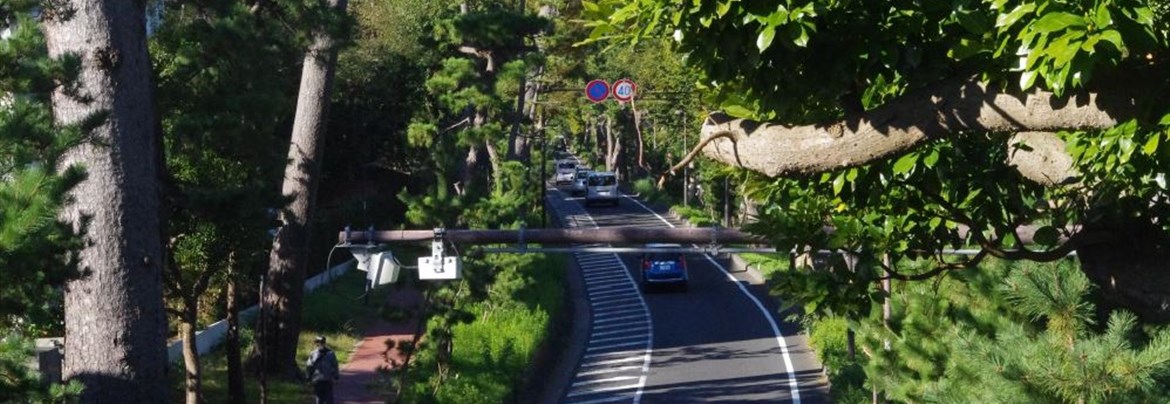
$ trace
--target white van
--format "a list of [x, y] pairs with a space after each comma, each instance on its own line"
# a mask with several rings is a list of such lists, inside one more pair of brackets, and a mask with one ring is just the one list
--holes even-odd
[[612, 172], [590, 172], [586, 182], [585, 207], [595, 203], [609, 203], [616, 207], [619, 204], [620, 194], [617, 185], [616, 175]]

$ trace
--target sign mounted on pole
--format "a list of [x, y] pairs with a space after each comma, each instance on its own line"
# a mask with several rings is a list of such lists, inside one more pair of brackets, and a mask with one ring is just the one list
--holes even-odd
[[613, 84], [612, 91], [613, 97], [620, 102], [628, 102], [634, 98], [636, 90], [636, 84], [632, 81], [628, 79], [620, 79]]
[[595, 103], [603, 102], [610, 94], [610, 85], [604, 80], [597, 79], [589, 82], [585, 87], [585, 92], [588, 99]]

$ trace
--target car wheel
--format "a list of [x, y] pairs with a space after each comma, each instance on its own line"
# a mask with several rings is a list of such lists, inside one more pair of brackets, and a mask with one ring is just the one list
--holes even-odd
[[619, 206], [619, 199], [614, 199], [612, 203], [613, 206], [615, 207]]

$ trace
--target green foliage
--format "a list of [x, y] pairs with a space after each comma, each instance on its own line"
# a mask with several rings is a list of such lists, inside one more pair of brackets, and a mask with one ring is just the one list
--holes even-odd
[[705, 227], [712, 226], [720, 222], [707, 212], [695, 207], [683, 206], [676, 205], [671, 208], [674, 213], [685, 220], [692, 225], [698, 227]]
[[296, 70], [288, 68], [298, 57], [297, 45], [280, 26], [255, 23], [257, 17], [243, 4], [208, 0], [199, 8], [168, 8], [165, 20], [150, 42], [159, 88], [158, 94], [168, 175], [166, 187], [168, 237], [171, 251], [166, 288], [171, 307], [180, 306], [184, 296], [203, 296], [204, 309], [197, 313], [205, 322], [218, 319], [221, 292], [227, 265], [242, 273], [265, 262], [269, 240], [264, 236], [271, 225], [266, 210], [283, 206], [276, 187], [284, 167], [284, 151], [271, 145], [282, 143], [283, 136], [277, 132], [282, 118], [291, 113]]
[[1069, 88], [1083, 87], [1099, 69], [1130, 62], [1165, 47], [1165, 32], [1158, 29], [1148, 2], [1138, 1], [1065, 2], [1052, 0], [865, 3], [813, 0], [775, 4], [755, 2], [715, 1], [692, 5], [663, 0], [604, 0], [584, 3], [592, 40], [620, 40], [634, 45], [649, 38], [672, 37], [689, 62], [701, 68], [716, 92], [715, 102], [732, 115], [807, 121], [839, 114], [838, 98], [856, 98], [864, 104], [901, 92], [896, 89], [913, 88], [957, 72], [974, 71], [988, 79], [1018, 77], [1019, 87], [1030, 88], [1042, 77], [1046, 87], [1060, 93]]
[[[911, 284], [894, 295], [894, 313], [886, 327], [881, 326], [880, 313], [871, 315], [858, 326], [861, 344], [874, 354], [867, 366], [867, 376], [892, 399], [900, 401], [948, 401], [959, 398], [993, 402], [1022, 400], [1032, 402], [1151, 402], [1167, 400], [1164, 379], [1170, 358], [1170, 344], [1165, 329], [1138, 328], [1135, 316], [1127, 312], [1097, 313], [1087, 299], [1091, 288], [1087, 278], [1071, 264], [1062, 265], [985, 268], [944, 280], [939, 288], [932, 290], [921, 284]], [[949, 299], [927, 299], [916, 297], [923, 294], [936, 296], [945, 293]]]
[[816, 351], [817, 357], [823, 365], [832, 385], [830, 391], [833, 402], [842, 403], [858, 403], [870, 400], [869, 391], [864, 388], [865, 376], [864, 370], [865, 362], [865, 354], [858, 352], [852, 360], [848, 355], [848, 343], [847, 336], [849, 325], [845, 318], [836, 316], [828, 316], [816, 320], [808, 336], [809, 345]]
[[67, 192], [84, 178], [84, 169], [73, 164], [64, 156], [67, 150], [83, 141], [86, 133], [104, 120], [105, 114], [96, 114], [76, 126], [63, 127], [54, 123], [49, 102], [51, 92], [57, 85], [67, 85], [76, 77], [77, 58], [50, 59], [38, 23], [31, 15], [39, 3], [28, 1], [0, 2], [0, 32], [6, 32], [6, 37], [0, 38], [0, 269], [0, 347], [0, 402], [41, 403], [73, 402], [79, 397], [83, 386], [77, 380], [66, 385], [40, 383], [40, 375], [30, 369], [29, 364], [34, 361], [32, 338], [63, 334], [62, 290], [66, 281], [76, 274], [76, 254], [82, 245], [77, 233], [85, 229], [75, 229], [57, 219], [60, 209], [70, 202]]
[[[365, 292], [365, 272], [352, 270], [330, 283], [305, 296], [302, 333], [296, 358], [303, 360], [315, 346], [312, 340], [316, 335], [324, 335], [336, 354], [340, 363], [345, 363], [352, 352], [350, 348], [356, 345], [362, 337], [360, 329], [379, 316], [378, 306], [385, 301], [388, 295], [396, 292], [391, 288], [381, 288], [369, 291], [367, 304], [361, 298]], [[226, 351], [222, 345], [201, 358], [203, 396], [207, 402], [218, 403], [229, 401]], [[275, 403], [300, 403], [312, 394], [307, 384], [296, 381], [277, 378], [268, 378], [269, 401]], [[182, 364], [177, 362], [171, 370], [171, 402], [182, 402], [185, 391]], [[253, 349], [254, 322], [252, 318], [244, 317], [241, 322], [241, 350], [245, 355]], [[258, 374], [245, 371], [244, 376], [245, 398], [259, 397], [259, 383]]]
[[[459, 295], [456, 302], [458, 314], [432, 310], [433, 315], [429, 322], [428, 333], [411, 368], [411, 378], [423, 381], [411, 385], [400, 398], [401, 402], [418, 403], [457, 403], [472, 402], [493, 403], [513, 400], [528, 373], [533, 356], [544, 340], [551, 318], [560, 315], [563, 289], [559, 286], [563, 283], [562, 259], [542, 255], [520, 255], [516, 256], [492, 256], [482, 261], [465, 262], [465, 276], [469, 281], [443, 287], [454, 288]], [[437, 290], [430, 292], [432, 305], [445, 294]], [[489, 282], [473, 286], [485, 277], [493, 278]]]

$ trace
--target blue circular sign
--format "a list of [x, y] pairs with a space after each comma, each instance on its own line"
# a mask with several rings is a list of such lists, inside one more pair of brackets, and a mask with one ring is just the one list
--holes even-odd
[[608, 83], [603, 80], [598, 79], [590, 81], [586, 86], [585, 91], [586, 95], [589, 100], [596, 103], [604, 101], [610, 94], [610, 88]]

